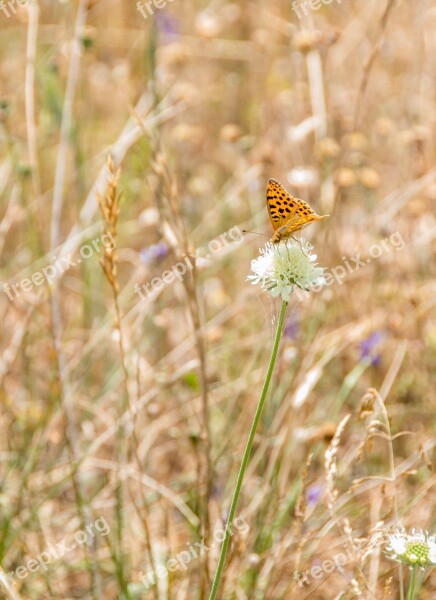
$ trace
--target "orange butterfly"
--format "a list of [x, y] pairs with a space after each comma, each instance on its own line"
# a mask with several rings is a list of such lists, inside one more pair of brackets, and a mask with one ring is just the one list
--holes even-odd
[[266, 199], [268, 212], [271, 223], [274, 229], [274, 233], [271, 239], [271, 243], [278, 243], [283, 239], [288, 239], [292, 234], [313, 222], [327, 217], [330, 215], [319, 215], [303, 200], [291, 196], [279, 182], [274, 179], [269, 179], [267, 187]]

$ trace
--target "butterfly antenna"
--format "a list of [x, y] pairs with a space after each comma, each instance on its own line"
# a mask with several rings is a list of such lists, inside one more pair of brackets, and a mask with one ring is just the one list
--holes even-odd
[[242, 233], [249, 233], [263, 236], [268, 237], [270, 236], [267, 235], [262, 233], [251, 231], [246, 230], [242, 230]]

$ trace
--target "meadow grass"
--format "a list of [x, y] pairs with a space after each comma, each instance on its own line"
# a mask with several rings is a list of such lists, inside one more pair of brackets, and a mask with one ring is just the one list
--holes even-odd
[[[217, 568], [241, 461], [266, 374], [280, 312], [280, 302], [245, 280], [260, 246], [273, 234], [265, 206], [266, 181], [272, 176], [327, 218], [304, 231], [329, 279], [322, 289], [292, 294], [269, 388], [244, 469], [217, 598], [235, 600], [431, 599], [435, 597], [436, 573], [392, 562], [386, 552], [387, 535], [398, 527], [434, 532], [436, 526], [434, 461], [436, 396], [435, 243], [436, 228], [435, 103], [436, 10], [431, 3], [384, 0], [325, 2], [297, 16], [289, 1], [243, 2], [154, 1], [144, 16], [134, 3], [106, 0], [56, 2], [11, 0], [0, 5], [0, 311], [2, 327], [0, 349], [0, 596], [8, 599], [207, 600]], [[264, 239], [242, 230], [264, 233]]]

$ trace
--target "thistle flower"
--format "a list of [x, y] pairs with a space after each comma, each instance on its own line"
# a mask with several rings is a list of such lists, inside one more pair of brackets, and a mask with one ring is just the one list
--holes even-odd
[[430, 567], [436, 565], [436, 535], [430, 535], [422, 530], [416, 531], [413, 529], [411, 534], [407, 534], [405, 530], [399, 530], [388, 536], [388, 543], [387, 550], [389, 558], [410, 566]]
[[316, 265], [316, 255], [311, 253], [314, 247], [303, 239], [297, 240], [289, 239], [278, 244], [267, 243], [264, 248], [260, 249], [260, 256], [251, 262], [251, 269], [254, 275], [250, 275], [246, 278], [254, 284], [260, 284], [262, 288], [274, 297], [280, 297], [283, 301], [288, 302], [295, 287], [308, 291], [311, 287], [324, 285], [323, 268]]

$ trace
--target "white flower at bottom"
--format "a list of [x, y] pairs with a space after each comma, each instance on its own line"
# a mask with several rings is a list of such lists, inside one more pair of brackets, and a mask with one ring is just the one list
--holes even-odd
[[423, 567], [428, 567], [436, 565], [436, 537], [420, 530], [418, 531], [412, 530], [412, 534], [408, 534], [403, 530], [394, 533], [388, 536], [388, 544], [387, 549], [389, 558], [411, 566], [417, 565]]
[[252, 274], [246, 278], [254, 284], [260, 284], [263, 289], [275, 297], [281, 296], [282, 300], [288, 302], [295, 286], [307, 291], [313, 286], [324, 285], [323, 269], [315, 264], [317, 256], [311, 253], [313, 247], [302, 239], [298, 242], [290, 239], [276, 244], [269, 242], [260, 251], [260, 256], [251, 263]]

